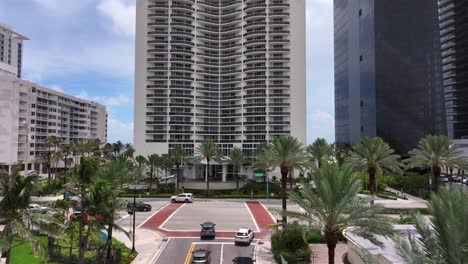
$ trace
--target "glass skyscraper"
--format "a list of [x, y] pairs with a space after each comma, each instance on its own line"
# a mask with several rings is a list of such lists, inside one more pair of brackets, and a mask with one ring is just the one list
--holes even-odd
[[380, 136], [400, 154], [406, 154], [408, 150], [416, 146], [419, 140], [427, 134], [446, 134], [445, 112], [442, 85], [440, 47], [440, 37], [438, 27], [438, 0], [359, 0], [334, 0], [335, 85], [335, 107], [336, 141], [353, 144], [366, 136]]

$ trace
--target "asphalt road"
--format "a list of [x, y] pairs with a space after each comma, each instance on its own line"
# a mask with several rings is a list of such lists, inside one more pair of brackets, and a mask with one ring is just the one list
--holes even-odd
[[[170, 202], [166, 199], [162, 200], [149, 200], [149, 201], [145, 199], [136, 199], [136, 201], [142, 201], [151, 205], [152, 206], [152, 210], [148, 212], [136, 212], [135, 219], [135, 223], [137, 228], [140, 225], [162, 207], [169, 203]], [[133, 216], [129, 215], [127, 211], [122, 211], [118, 213], [120, 218], [116, 222], [125, 230], [130, 231], [132, 227], [133, 223]], [[133, 201], [132, 199], [128, 199], [128, 201]]]
[[232, 239], [201, 240], [196, 238], [170, 238], [166, 243], [163, 250], [156, 260], [155, 264], [187, 264], [191, 263], [192, 257], [192, 252], [197, 249], [204, 249], [211, 252], [211, 264], [231, 264], [234, 258], [240, 256], [253, 257], [255, 245], [258, 241], [254, 240], [249, 246], [236, 246]]

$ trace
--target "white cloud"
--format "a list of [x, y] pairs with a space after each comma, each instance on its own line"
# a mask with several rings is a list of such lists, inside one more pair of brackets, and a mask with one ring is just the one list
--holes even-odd
[[55, 84], [48, 87], [51, 89], [62, 93], [64, 93], [63, 88], [62, 90], [61, 86]]
[[86, 91], [82, 90], [81, 90], [79, 94], [75, 96], [83, 99], [97, 102], [105, 105], [109, 107], [119, 106], [130, 102], [130, 98], [124, 94], [120, 94], [116, 96], [112, 97], [102, 96], [90, 96]]
[[68, 16], [74, 14], [76, 14], [86, 6], [90, 3], [96, 0], [33, 0], [37, 5], [49, 12], [49, 15], [61, 17]]
[[24, 58], [24, 69], [27, 74], [26, 77], [35, 77], [48, 78], [55, 76], [64, 76], [81, 73], [97, 74], [98, 75], [103, 74], [108, 76], [123, 77], [133, 77], [134, 71], [134, 46], [133, 42], [122, 42], [114, 41], [109, 43], [105, 43], [101, 42], [90, 45], [84, 45], [80, 47], [74, 47], [67, 45], [51, 46], [47, 47], [47, 52], [40, 48], [29, 49], [27, 54]]
[[97, 9], [102, 15], [106, 17], [111, 21], [112, 25], [112, 30], [114, 33], [127, 35], [128, 36], [133, 36], [135, 32], [136, 8], [134, 2], [130, 2], [125, 0], [102, 0], [97, 7]]
[[132, 143], [133, 139], [133, 123], [125, 123], [111, 117], [109, 117], [108, 120], [108, 142], [112, 143], [117, 141], [120, 140], [123, 142], [128, 143]]

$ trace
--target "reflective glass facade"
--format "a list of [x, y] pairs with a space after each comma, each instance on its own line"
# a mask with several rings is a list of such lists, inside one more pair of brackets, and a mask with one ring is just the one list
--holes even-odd
[[441, 47], [443, 75], [443, 80], [445, 96], [445, 101], [447, 117], [447, 127], [449, 137], [453, 139], [468, 139], [468, 0], [443, 0], [439, 2]]
[[446, 134], [446, 129], [440, 59], [440, 45], [438, 29], [438, 7], [437, 0], [359, 0], [334, 0], [335, 20], [335, 93], [336, 141], [353, 144], [365, 136], [380, 136], [398, 152], [404, 154], [416, 145], [419, 140], [427, 134]]

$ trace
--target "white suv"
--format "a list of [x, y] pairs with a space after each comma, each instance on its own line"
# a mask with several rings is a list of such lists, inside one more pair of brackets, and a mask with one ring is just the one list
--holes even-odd
[[171, 202], [182, 202], [189, 203], [193, 202], [193, 194], [191, 193], [183, 193], [175, 196], [171, 196]]
[[240, 228], [237, 232], [235, 236], [235, 240], [234, 241], [236, 245], [239, 244], [250, 244], [254, 238], [254, 231], [250, 229], [244, 228]]

